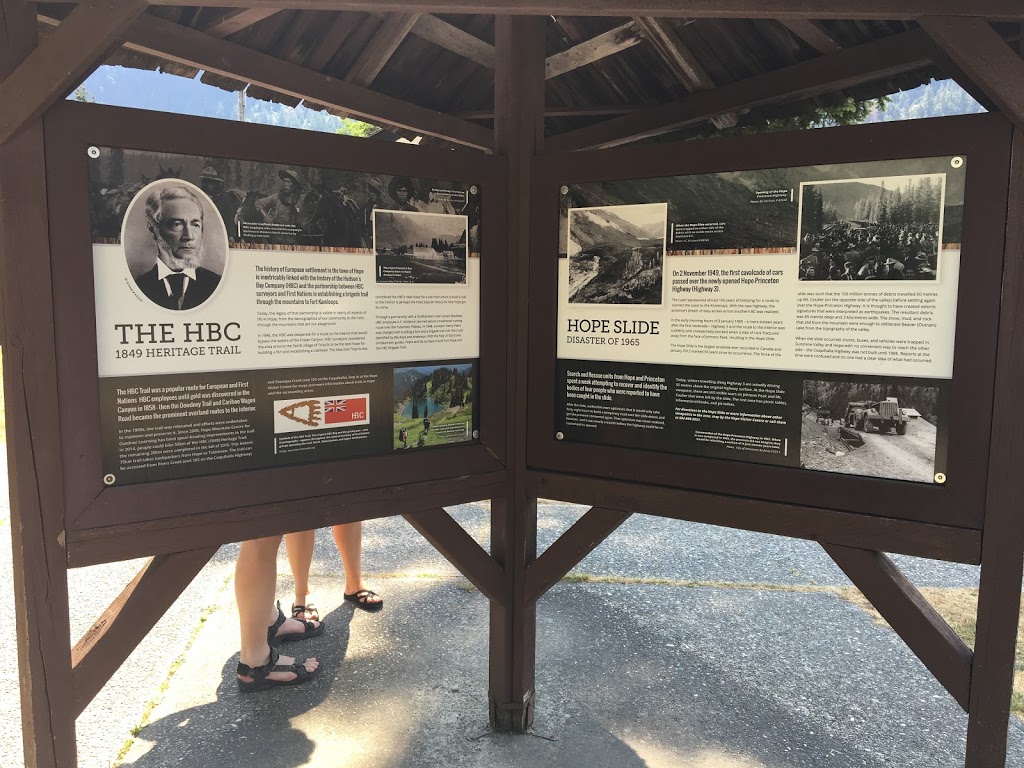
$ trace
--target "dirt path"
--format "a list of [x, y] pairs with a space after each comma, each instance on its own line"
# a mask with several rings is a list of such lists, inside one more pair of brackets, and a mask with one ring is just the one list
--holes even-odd
[[921, 419], [916, 419], [908, 423], [907, 435], [863, 433], [865, 445], [849, 454], [850, 465], [861, 468], [860, 474], [865, 474], [926, 482], [932, 482], [934, 474], [934, 465], [936, 434], [935, 427]]
[[[929, 483], [933, 481], [936, 437], [936, 428], [921, 418], [909, 421], [906, 435], [870, 433], [861, 432], [865, 445], [856, 449], [837, 450], [838, 430], [834, 427], [824, 428], [805, 418], [803, 448], [805, 465], [809, 468], [864, 476], [881, 477]], [[829, 444], [828, 453], [823, 449]]]

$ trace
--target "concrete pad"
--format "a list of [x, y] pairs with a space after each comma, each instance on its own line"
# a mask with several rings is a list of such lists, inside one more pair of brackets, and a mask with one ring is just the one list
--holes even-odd
[[[81, 766], [109, 768], [150, 708], [149, 724], [129, 753], [127, 765], [201, 765], [482, 766], [723, 766], [962, 765], [964, 715], [890, 630], [875, 626], [864, 612], [829, 595], [618, 584], [561, 584], [541, 601], [539, 615], [537, 732], [557, 736], [557, 741], [482, 733], [487, 714], [487, 602], [401, 518], [368, 521], [364, 533], [364, 570], [388, 602], [383, 615], [369, 615], [341, 605], [340, 563], [329, 530], [318, 531], [312, 573], [322, 609], [332, 611], [330, 636], [308, 643], [332, 674], [310, 686], [241, 698], [232, 680], [238, 639], [230, 580], [236, 547], [224, 547], [78, 721]], [[847, 583], [816, 544], [636, 515], [577, 568], [588, 574], [708, 582], [753, 582], [803, 585]], [[73, 634], [82, 632], [143, 564], [137, 561], [76, 570], [70, 574]], [[16, 669], [0, 669], [0, 714], [9, 725], [0, 734], [0, 766], [22, 764]], [[586, 508], [545, 503], [541, 509], [541, 549], [574, 522]], [[963, 567], [906, 559], [928, 585], [971, 585]], [[451, 510], [458, 521], [487, 549], [488, 505], [471, 503]], [[11, 601], [9, 528], [0, 512], [0, 596]], [[1010, 766], [1023, 766], [1021, 725], [1013, 721]], [[282, 547], [278, 595], [287, 607], [292, 589]], [[13, 614], [0, 615], [0, 625], [13, 637]], [[179, 657], [184, 661], [168, 682], [168, 670]], [[201, 625], [199, 618], [206, 607], [215, 609]]]
[[[287, 646], [288, 650], [319, 657], [326, 670], [320, 679], [302, 687], [243, 696], [232, 681], [238, 635], [233, 612], [226, 607], [212, 615], [123, 764], [144, 768], [185, 765], [252, 766], [338, 766], [489, 768], [554, 765], [612, 768], [687, 766], [723, 768], [806, 768], [898, 765], [904, 768], [962, 766], [966, 717], [892, 632], [873, 623], [864, 612], [830, 595], [729, 589], [580, 584], [557, 586], [539, 608], [537, 733], [549, 737], [485, 734], [487, 673], [487, 601], [450, 579], [392, 578], [379, 580], [387, 604], [380, 614], [368, 614], [340, 601], [342, 583], [336, 577], [319, 585], [330, 628], [324, 637]], [[1024, 765], [1024, 728], [1014, 723], [1009, 765]]]

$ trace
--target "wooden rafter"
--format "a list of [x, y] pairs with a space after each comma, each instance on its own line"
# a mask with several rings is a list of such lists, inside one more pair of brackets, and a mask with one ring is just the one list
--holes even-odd
[[700, 91], [679, 102], [644, 109], [628, 115], [551, 138], [548, 147], [564, 151], [613, 146], [668, 132], [736, 110], [794, 101], [889, 77], [921, 67], [932, 61], [935, 46], [923, 30], [913, 30], [788, 67], [776, 70], [711, 90]]
[[969, 705], [973, 653], [917, 589], [884, 553], [823, 543], [825, 550], [966, 712]]
[[[545, 109], [545, 117], [603, 117], [614, 116], [631, 113], [644, 108], [644, 105], [634, 104], [623, 104], [625, 105], [549, 107]], [[456, 113], [455, 116], [469, 120], [489, 120], [494, 118], [494, 110], [490, 109], [470, 110]]]
[[[718, 87], [697, 58], [684, 43], [668, 21], [649, 17], [637, 17], [635, 21], [647, 40], [659, 57], [690, 92], [713, 89]], [[717, 128], [722, 129], [735, 126], [738, 121], [737, 113], [731, 112], [715, 116], [710, 120]]]
[[128, 48], [248, 82], [267, 89], [350, 113], [378, 124], [382, 123], [451, 141], [458, 144], [490, 151], [493, 141], [491, 130], [442, 113], [414, 105], [279, 59], [151, 16], [139, 18], [127, 31], [125, 44]]
[[35, 46], [37, 34], [34, 10], [19, 0], [0, 0], [0, 83], [29, 55]]
[[956, 19], [949, 17], [923, 17], [919, 23], [957, 68], [1020, 129], [1024, 131], [1024, 89], [1020, 86], [1024, 81], [1024, 61], [999, 35], [984, 19]]
[[825, 54], [838, 53], [843, 47], [818, 24], [814, 21], [807, 19], [780, 19], [779, 21], [796, 37], [802, 40], [820, 53]]
[[362, 86], [369, 86], [388, 62], [401, 43], [408, 36], [420, 14], [410, 13], [397, 13], [385, 16], [381, 25], [363, 48], [344, 77], [344, 81]]
[[[473, 61], [492, 70], [495, 65], [495, 53], [494, 46], [479, 38], [429, 13], [423, 13], [418, 15], [411, 29], [412, 34]], [[370, 11], [375, 15], [383, 17], [385, 13], [378, 11]]]
[[151, 559], [83, 636], [71, 651], [74, 670], [74, 711], [76, 716], [80, 714], [216, 552], [216, 547], [193, 551], [159, 556]]
[[62, 97], [97, 65], [105, 54], [119, 42], [119, 38], [131, 22], [144, 11], [148, 4], [145, 0], [123, 0], [113, 5], [78, 5], [68, 16], [0, 85], [0, 104], [5, 105], [0, 112], [0, 144]]
[[545, 78], [550, 79], [587, 65], [637, 45], [643, 38], [636, 23], [631, 21], [602, 34], [573, 46], [566, 50], [547, 57], [545, 65]]
[[251, 26], [277, 13], [279, 9], [271, 8], [244, 8], [228, 10], [203, 25], [200, 29], [205, 33], [218, 38], [225, 38]]
[[[711, 18], [727, 19], [734, 18], [808, 18], [914, 20], [926, 14], [985, 18], [1001, 21], [1019, 21], [1024, 19], [1024, 8], [1018, 0], [855, 0], [839, 5], [833, 0], [760, 0], [755, 3], [750, 0], [569, 0], [563, 3], [552, 0], [388, 0], [289, 0], [287, 6], [292, 9], [325, 10], [345, 10], [371, 12], [419, 12], [461, 14], [597, 16], [636, 16]], [[280, 0], [189, 0], [190, 5], [208, 7], [280, 7]], [[159, 5], [180, 5], [181, 0], [156, 0]]]

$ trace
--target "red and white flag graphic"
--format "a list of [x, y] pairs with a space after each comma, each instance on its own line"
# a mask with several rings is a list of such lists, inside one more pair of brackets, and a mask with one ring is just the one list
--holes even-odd
[[367, 399], [363, 397], [352, 397], [343, 399], [326, 400], [324, 404], [324, 424], [339, 424], [365, 421], [367, 417]]

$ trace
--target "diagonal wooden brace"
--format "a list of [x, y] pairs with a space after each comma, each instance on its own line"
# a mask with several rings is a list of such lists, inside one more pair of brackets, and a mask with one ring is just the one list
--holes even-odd
[[552, 544], [533, 562], [528, 565], [526, 579], [526, 602], [535, 602], [630, 517], [632, 513], [593, 507]]
[[83, 636], [72, 650], [75, 717], [80, 714], [216, 552], [217, 546], [194, 551], [158, 556], [151, 559]]
[[950, 17], [924, 16], [918, 22], [943, 52], [972, 83], [976, 86], [1020, 129], [1024, 129], [1024, 90], [1020, 87], [1024, 79], [1024, 60], [1008, 45], [985, 19], [977, 18], [967, 19]]
[[969, 706], [973, 653], [885, 553], [829, 544], [821, 544], [825, 550], [966, 712]]
[[415, 529], [448, 560], [476, 587], [491, 601], [504, 603], [506, 598], [505, 576], [497, 563], [445, 510], [440, 508], [428, 511], [403, 515], [407, 522]]
[[61, 98], [100, 63], [105, 54], [120, 42], [120, 37], [130, 23], [147, 8], [147, 0], [96, 0], [76, 6], [70, 14], [0, 85], [0, 145], [8, 140], [11, 136]]

